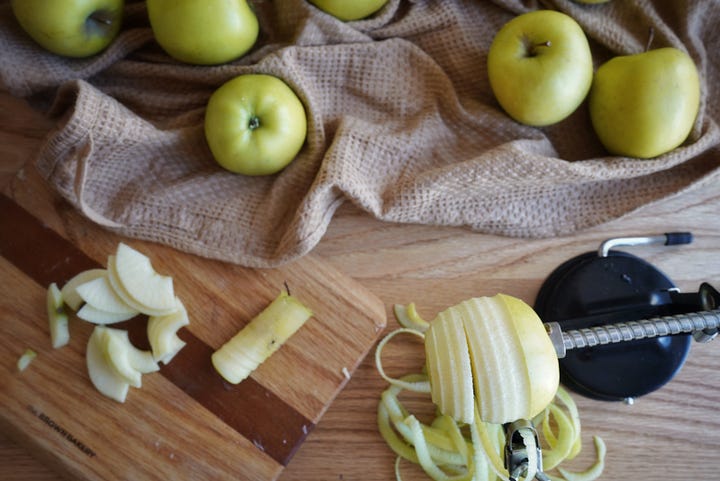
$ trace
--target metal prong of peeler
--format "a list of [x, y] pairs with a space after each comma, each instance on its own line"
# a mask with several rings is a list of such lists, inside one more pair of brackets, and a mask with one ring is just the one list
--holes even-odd
[[509, 481], [516, 481], [528, 472], [529, 462], [528, 452], [522, 435], [523, 431], [530, 432], [534, 439], [535, 444], [537, 464], [536, 469], [535, 479], [539, 481], [550, 481], [549, 477], [543, 473], [542, 462], [542, 451], [536, 429], [530, 421], [526, 420], [519, 420], [505, 425], [506, 440], [505, 449], [505, 465], [509, 473]]
[[623, 237], [608, 239], [602, 242], [598, 250], [599, 257], [607, 257], [612, 248], [620, 246], [658, 245], [675, 245], [690, 244], [694, 238], [690, 232], [670, 232], [664, 234], [643, 236]]

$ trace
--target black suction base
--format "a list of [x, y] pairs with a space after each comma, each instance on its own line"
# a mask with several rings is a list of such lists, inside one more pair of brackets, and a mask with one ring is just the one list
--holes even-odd
[[[612, 250], [604, 257], [593, 251], [578, 256], [566, 262], [553, 271], [541, 287], [534, 308], [544, 322], [557, 321], [564, 331], [620, 322], [625, 322], [659, 316], [674, 314], [670, 292], [676, 289], [671, 280], [646, 261], [627, 253]], [[692, 335], [676, 335], [568, 351], [566, 357], [560, 360], [561, 383], [578, 393], [594, 399], [612, 401], [628, 401], [656, 390], [672, 379], [682, 366], [690, 349]]]

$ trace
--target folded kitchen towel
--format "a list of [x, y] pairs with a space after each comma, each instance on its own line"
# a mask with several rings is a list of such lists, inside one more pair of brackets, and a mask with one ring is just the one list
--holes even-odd
[[[212, 67], [184, 65], [169, 58], [154, 41], [143, 2], [128, 0], [122, 33], [106, 51], [89, 59], [65, 59], [41, 50], [18, 27], [7, 1], [0, 3], [0, 86], [43, 110], [56, 121], [35, 162], [44, 179], [93, 221], [124, 235], [160, 242], [197, 254], [254, 267], [276, 266], [306, 254], [320, 241], [338, 206], [348, 200], [377, 218], [391, 222], [462, 226], [490, 234], [530, 237], [562, 235], [617, 218], [644, 205], [720, 178], [720, 103], [718, 99], [720, 84], [720, 11], [715, 0], [635, 2], [616, 0], [600, 5], [583, 5], [567, 0], [392, 0], [371, 19], [343, 23], [303, 0], [253, 0], [261, 25], [261, 36], [251, 52], [233, 63]], [[688, 141], [674, 151], [649, 161], [607, 155], [593, 133], [585, 103], [567, 120], [547, 128], [531, 128], [512, 121], [498, 106], [488, 84], [486, 62], [489, 45], [498, 29], [517, 14], [541, 8], [560, 10], [575, 18], [587, 34], [597, 66], [612, 56], [643, 51], [651, 26], [654, 32], [653, 48], [673, 46], [688, 52], [699, 68], [702, 84], [702, 107]], [[279, 76], [296, 91], [308, 114], [308, 138], [298, 157], [281, 173], [266, 177], [246, 177], [226, 172], [215, 163], [203, 137], [203, 115], [208, 98], [222, 83], [242, 73], [265, 73]]]

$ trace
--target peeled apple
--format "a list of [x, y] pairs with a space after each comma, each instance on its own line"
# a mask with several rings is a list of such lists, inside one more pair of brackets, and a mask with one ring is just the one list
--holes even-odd
[[474, 406], [477, 402], [479, 415], [484, 422], [503, 423], [532, 418], [542, 411], [553, 399], [559, 384], [559, 367], [556, 353], [539, 317], [529, 306], [519, 299], [502, 294], [491, 297], [482, 297], [469, 299], [443, 311], [430, 324], [425, 337], [426, 358], [432, 399], [442, 413], [467, 424], [473, 421]]
[[211, 358], [213, 365], [219, 374], [229, 383], [236, 384], [244, 380], [261, 364], [282, 346], [312, 315], [312, 311], [303, 305], [301, 301], [285, 292], [281, 292], [271, 303], [246, 326], [220, 348], [212, 354]]
[[[542, 322], [530, 306], [511, 296], [499, 294], [492, 297], [479, 297], [466, 300], [441, 312], [430, 323], [424, 320], [412, 304], [394, 306], [395, 317], [402, 327], [391, 332], [381, 340], [376, 349], [375, 359], [378, 372], [390, 385], [381, 395], [378, 407], [378, 428], [382, 437], [397, 456], [395, 467], [396, 480], [402, 481], [400, 465], [402, 459], [418, 465], [433, 481], [493, 481], [515, 479], [508, 471], [504, 458], [507, 454], [505, 424], [521, 420], [542, 426], [540, 439], [530, 431], [520, 432], [527, 454], [526, 471], [519, 479], [527, 481], [536, 477], [536, 466], [559, 472], [545, 478], [560, 481], [592, 481], [600, 477], [604, 468], [605, 446], [601, 438], [595, 436], [596, 462], [584, 471], [571, 471], [559, 465], [578, 456], [581, 448], [581, 431], [579, 415], [573, 399], [559, 384], [559, 364], [555, 350]], [[410, 334], [424, 340], [426, 372], [394, 378], [387, 375], [382, 364], [382, 351], [392, 338], [402, 334]], [[435, 418], [425, 424], [403, 404], [401, 397], [405, 391], [428, 396], [436, 408]], [[543, 446], [542, 461], [534, 459], [538, 441]]]

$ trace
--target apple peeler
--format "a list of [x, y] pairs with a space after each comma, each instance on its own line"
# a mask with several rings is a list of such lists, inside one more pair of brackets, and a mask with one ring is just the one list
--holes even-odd
[[[683, 245], [692, 243], [693, 234], [685, 232], [671, 232], [666, 234], [615, 238], [604, 240], [597, 249], [572, 258], [555, 269], [544, 282], [538, 294], [534, 308], [544, 323], [560, 361], [561, 383], [581, 395], [602, 401], [622, 401], [631, 405], [636, 398], [656, 390], [671, 380], [684, 364], [692, 341], [707, 342], [715, 338], [720, 331], [720, 293], [708, 283], [702, 283], [697, 292], [682, 293], [664, 273], [642, 259], [616, 248], [652, 245]], [[505, 463], [512, 481], [527, 473], [529, 455], [521, 433], [528, 430], [536, 440], [538, 465], [535, 480], [546, 481], [551, 479], [542, 472], [542, 455], [535, 428], [527, 419], [506, 424]]]

